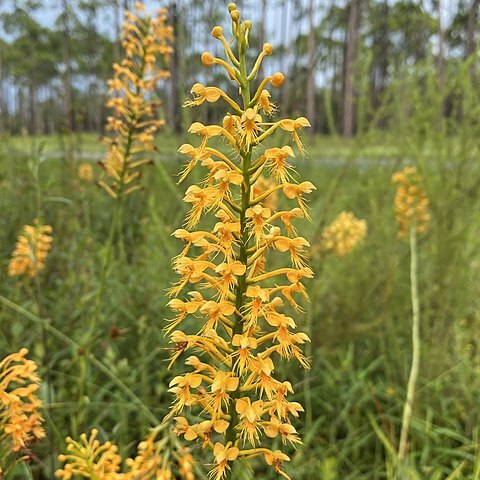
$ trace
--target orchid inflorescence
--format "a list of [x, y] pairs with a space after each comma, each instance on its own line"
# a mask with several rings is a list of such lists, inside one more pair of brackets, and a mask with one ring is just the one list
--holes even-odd
[[364, 240], [367, 234], [367, 224], [365, 220], [359, 219], [351, 212], [343, 211], [335, 218], [333, 222], [322, 231], [321, 240], [321, 249], [325, 252], [330, 252], [339, 257], [343, 257], [352, 251], [360, 242]]
[[141, 2], [136, 2], [136, 12], [125, 11], [122, 45], [125, 51], [125, 56], [121, 63], [114, 63], [114, 78], [108, 81], [109, 91], [113, 96], [105, 105], [113, 110], [113, 114], [107, 118], [106, 130], [113, 133], [112, 137], [104, 139], [109, 148], [107, 158], [100, 163], [105, 172], [114, 181], [109, 184], [102, 180], [98, 182], [113, 198], [123, 197], [141, 188], [138, 179], [140, 175], [140, 167], [152, 161], [148, 153], [155, 150], [154, 135], [165, 121], [156, 117], [160, 101], [153, 98], [157, 82], [169, 76], [169, 71], [158, 67], [157, 62], [161, 56], [166, 62], [172, 50], [171, 43], [173, 36], [172, 27], [166, 24], [167, 20], [166, 10], [161, 9], [156, 17], [149, 16]]
[[78, 170], [78, 175], [81, 180], [85, 182], [91, 182], [93, 178], [93, 169], [91, 164], [86, 162], [84, 162], [79, 165]]
[[24, 225], [22, 232], [19, 236], [8, 267], [8, 272], [9, 276], [19, 276], [36, 277], [44, 268], [47, 255], [50, 250], [53, 239], [51, 235], [52, 231], [52, 227], [48, 225], [43, 225], [39, 219], [35, 219], [32, 225]]
[[[305, 195], [316, 189], [310, 181], [297, 182], [292, 164], [287, 159], [296, 155], [290, 145], [265, 149], [262, 143], [278, 129], [291, 133], [294, 144], [303, 152], [299, 130], [310, 125], [305, 117], [268, 122], [263, 119], [276, 111], [266, 86], [281, 87], [285, 76], [278, 72], [261, 80], [255, 92], [250, 90], [264, 58], [272, 54], [272, 45], [265, 44], [251, 71], [247, 73], [246, 55], [251, 21], [242, 21], [235, 5], [229, 4], [234, 40], [239, 48], [237, 57], [219, 25], [213, 28], [212, 35], [222, 43], [226, 53], [226, 61], [206, 52], [201, 56], [204, 66], [219, 65], [225, 69], [230, 79], [238, 86], [242, 99], [242, 106], [219, 87], [195, 84], [192, 89], [193, 98], [185, 106], [194, 106], [223, 100], [230, 109], [220, 125], [206, 125], [194, 122], [188, 131], [201, 137], [199, 146], [184, 144], [178, 149], [190, 159], [180, 177], [181, 182], [199, 164], [207, 171], [204, 183], [189, 186], [183, 200], [191, 206], [184, 227], [175, 231], [173, 235], [185, 243], [185, 247], [173, 261], [173, 268], [180, 278], [171, 288], [169, 305], [175, 314], [166, 329], [173, 347], [172, 363], [185, 352], [199, 353], [187, 357], [185, 363], [191, 370], [172, 379], [169, 389], [175, 396], [169, 418], [175, 418], [174, 432], [211, 450], [214, 458], [209, 476], [217, 480], [231, 477], [232, 462], [242, 458], [261, 457], [283, 477], [289, 478], [280, 465], [290, 458], [280, 450], [272, 450], [265, 444], [279, 438], [284, 445], [302, 443], [291, 420], [304, 410], [300, 404], [286, 399], [294, 392], [290, 381], [281, 381], [274, 376], [275, 362], [295, 358], [305, 369], [309, 365], [299, 346], [310, 340], [305, 333], [295, 333], [296, 321], [282, 312], [285, 301], [297, 311], [302, 311], [295, 296], [309, 297], [301, 280], [314, 277], [306, 259], [309, 242], [298, 234], [293, 220], [309, 217]], [[298, 202], [292, 209], [272, 210], [272, 197], [281, 192], [288, 199]], [[271, 253], [288, 253], [292, 266], [279, 268], [271, 268]], [[215, 215], [216, 222], [210, 231], [196, 229], [206, 213]], [[226, 143], [229, 151], [225, 153], [211, 144], [212, 137]], [[190, 416], [181, 415], [188, 408]]]
[[35, 362], [26, 358], [28, 351], [25, 347], [19, 351], [9, 355], [0, 361], [0, 479], [4, 477], [13, 466], [20, 461], [29, 459], [28, 449], [33, 442], [44, 437], [45, 433], [42, 425], [43, 421], [40, 411], [42, 404], [37, 395], [40, 383]]
[[[158, 431], [154, 429], [138, 446], [136, 457], [127, 459], [123, 462], [116, 445], [109, 441], [102, 443], [97, 438], [99, 433], [97, 429], [93, 429], [89, 436], [82, 434], [77, 442], [68, 436], [66, 440], [68, 453], [59, 455], [59, 460], [65, 465], [56, 471], [56, 477], [63, 480], [69, 480], [73, 478], [84, 478], [92, 480], [173, 480], [177, 478], [183, 480], [194, 480], [193, 468], [194, 462], [191, 454], [187, 451], [177, 452], [174, 459], [164, 450], [165, 440], [157, 440]], [[124, 466], [124, 472], [122, 472], [122, 462]]]
[[395, 197], [395, 205], [396, 219], [399, 224], [399, 229], [398, 238], [404, 238], [412, 227], [417, 233], [423, 233], [427, 231], [431, 216], [429, 212], [429, 201], [421, 185], [422, 180], [420, 175], [415, 167], [405, 167], [402, 171], [395, 173], [392, 177], [393, 183], [398, 185]]

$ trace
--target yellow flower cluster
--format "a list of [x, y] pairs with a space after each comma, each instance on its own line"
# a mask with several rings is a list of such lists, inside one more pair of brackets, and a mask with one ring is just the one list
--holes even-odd
[[[173, 347], [172, 363], [184, 353], [198, 353], [199, 357], [191, 354], [184, 360], [190, 371], [171, 379], [170, 390], [175, 397], [169, 417], [175, 418], [174, 432], [189, 441], [196, 441], [213, 452], [214, 461], [209, 476], [216, 480], [230, 477], [234, 460], [260, 456], [282, 476], [289, 479], [280, 464], [290, 459], [283, 451], [269, 449], [264, 443], [302, 443], [291, 420], [304, 410], [299, 403], [287, 400], [293, 392], [291, 382], [279, 380], [274, 373], [277, 360], [296, 358], [303, 367], [309, 367], [300, 346], [310, 340], [306, 334], [295, 332], [296, 321], [282, 311], [286, 303], [301, 312], [296, 295], [308, 298], [302, 280], [314, 277], [305, 260], [309, 242], [298, 234], [293, 220], [305, 217], [309, 219], [305, 196], [316, 189], [310, 181], [296, 182], [289, 158], [296, 156], [290, 145], [268, 149], [261, 144], [278, 129], [291, 132], [294, 145], [304, 150], [297, 131], [310, 125], [305, 117], [268, 122], [262, 117], [275, 111], [266, 86], [280, 87], [285, 79], [280, 72], [261, 80], [255, 91], [251, 89], [263, 58], [272, 53], [272, 45], [265, 44], [252, 69], [247, 71], [247, 49], [251, 22], [241, 20], [235, 4], [229, 4], [234, 41], [226, 40], [221, 27], [216, 25], [211, 34], [224, 45], [226, 61], [204, 52], [202, 59], [204, 66], [217, 65], [222, 66], [240, 90], [242, 106], [219, 87], [194, 84], [188, 107], [223, 100], [230, 109], [220, 125], [204, 125], [195, 121], [188, 131], [200, 137], [199, 146], [184, 144], [178, 150], [189, 158], [181, 177], [182, 181], [195, 166], [202, 166], [207, 176], [202, 184], [189, 186], [183, 200], [191, 206], [184, 228], [175, 231], [173, 235], [185, 243], [183, 250], [173, 261], [174, 270], [181, 278], [169, 291], [173, 299], [168, 303], [175, 315], [166, 329]], [[288, 199], [297, 202], [291, 209], [277, 211], [271, 199], [280, 192]], [[213, 214], [217, 218], [210, 231], [196, 229], [205, 213]], [[291, 263], [289, 267], [272, 268], [272, 255], [287, 254]], [[210, 139], [224, 141], [228, 153], [211, 145]], [[231, 50], [235, 40], [238, 48], [237, 55]], [[186, 408], [191, 412], [191, 416], [181, 416]]]
[[400, 172], [395, 173], [392, 178], [393, 183], [398, 185], [395, 197], [395, 203], [396, 219], [399, 224], [399, 230], [398, 237], [404, 238], [412, 227], [419, 233], [424, 233], [428, 228], [428, 224], [431, 218], [429, 211], [429, 201], [424, 191], [421, 187], [421, 178], [415, 167], [406, 167]]
[[98, 183], [114, 198], [123, 197], [141, 188], [137, 182], [140, 175], [140, 167], [152, 161], [146, 153], [155, 151], [154, 134], [165, 122], [156, 118], [160, 102], [153, 99], [156, 84], [159, 80], [169, 76], [169, 72], [156, 66], [160, 56], [166, 61], [172, 50], [170, 44], [173, 37], [172, 28], [166, 24], [167, 18], [166, 11], [162, 9], [155, 18], [150, 17], [141, 3], [137, 2], [135, 13], [127, 11], [123, 29], [123, 39], [122, 44], [125, 51], [125, 56], [121, 63], [114, 63], [114, 77], [108, 83], [112, 97], [105, 105], [113, 110], [113, 115], [108, 117], [106, 129], [114, 134], [105, 140], [109, 147], [107, 158], [100, 163], [107, 175], [114, 181], [110, 185], [102, 180]]
[[122, 459], [118, 452], [118, 447], [111, 442], [102, 443], [97, 439], [98, 429], [93, 429], [89, 436], [82, 434], [78, 442], [69, 437], [66, 439], [68, 454], [59, 455], [59, 461], [65, 464], [63, 468], [56, 471], [56, 476], [63, 480], [70, 480], [76, 476], [92, 480], [174, 480], [178, 478], [182, 480], [194, 480], [193, 468], [194, 462], [189, 452], [181, 452], [177, 459], [179, 474], [177, 478], [174, 474], [172, 465], [167, 456], [162, 454], [162, 444], [156, 440], [157, 433], [155, 430], [142, 442], [138, 446], [137, 457], [125, 460], [126, 472], [121, 472]]
[[61, 479], [68, 480], [77, 475], [94, 480], [116, 480], [121, 478], [119, 472], [121, 464], [121, 458], [118, 452], [118, 447], [110, 442], [102, 444], [96, 438], [98, 431], [94, 428], [88, 438], [86, 434], [82, 434], [78, 442], [69, 437], [66, 438], [68, 455], [59, 455], [59, 461], [66, 464], [64, 468], [56, 471], [56, 476]]
[[[0, 465], [5, 475], [15, 462], [14, 454], [28, 448], [35, 440], [43, 438], [45, 434], [42, 425], [43, 419], [39, 412], [41, 401], [37, 398], [36, 393], [39, 387], [40, 381], [36, 373], [37, 367], [34, 361], [25, 358], [29, 351], [23, 347], [19, 352], [11, 354], [0, 361]], [[20, 458], [27, 459], [28, 455]], [[12, 464], [8, 465], [11, 459]]]
[[81, 163], [78, 168], [78, 175], [80, 179], [86, 182], [91, 182], [93, 178], [93, 169], [91, 164], [89, 163]]
[[53, 239], [50, 234], [52, 233], [52, 227], [47, 225], [42, 225], [38, 219], [34, 219], [33, 225], [25, 225], [18, 239], [8, 267], [8, 274], [11, 276], [22, 276], [35, 277], [40, 271], [44, 269], [46, 257], [50, 249]]
[[367, 231], [367, 225], [365, 220], [361, 220], [355, 217], [354, 213], [345, 211], [340, 213], [334, 221], [322, 231], [321, 246], [324, 251], [331, 252], [339, 257], [343, 257], [352, 251], [358, 243], [362, 241], [366, 237]]

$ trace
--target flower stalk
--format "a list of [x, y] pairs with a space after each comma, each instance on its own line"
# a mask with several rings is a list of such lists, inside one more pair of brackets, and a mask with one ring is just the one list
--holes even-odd
[[395, 478], [399, 480], [407, 480], [409, 476], [407, 469], [407, 460], [409, 445], [408, 439], [415, 400], [417, 383], [420, 369], [421, 351], [420, 314], [420, 306], [418, 280], [418, 249], [417, 245], [418, 235], [427, 231], [431, 217], [428, 210], [429, 202], [427, 197], [421, 186], [421, 178], [415, 167], [406, 167], [403, 171], [395, 173], [392, 178], [393, 182], [398, 185], [395, 200], [396, 219], [399, 225], [399, 238], [403, 238], [408, 234], [410, 250], [410, 288], [412, 311], [412, 358], [403, 413], [399, 445], [397, 455], [397, 470]]
[[154, 134], [165, 124], [164, 120], [156, 118], [160, 102], [152, 98], [158, 81], [169, 76], [169, 71], [158, 67], [157, 62], [161, 57], [166, 63], [172, 50], [170, 44], [173, 38], [172, 28], [166, 24], [167, 18], [165, 9], [161, 9], [156, 17], [150, 17], [141, 3], [137, 1], [134, 12], [126, 11], [123, 29], [122, 44], [125, 54], [123, 62], [113, 64], [114, 76], [108, 82], [109, 92], [112, 96], [105, 105], [112, 109], [112, 115], [107, 118], [106, 130], [113, 134], [103, 140], [108, 146], [107, 158], [99, 163], [107, 177], [97, 183], [115, 200], [115, 206], [101, 269], [99, 290], [96, 297], [94, 313], [91, 318], [88, 339], [94, 335], [105, 291], [107, 273], [111, 259], [115, 236], [121, 230], [123, 198], [142, 188], [140, 183], [141, 169], [144, 165], [152, 163], [151, 155], [156, 149], [154, 142]]
[[399, 446], [398, 449], [398, 459], [401, 467], [405, 462], [408, 451], [408, 438], [416, 392], [416, 388], [420, 367], [421, 348], [420, 329], [420, 309], [419, 300], [418, 277], [417, 242], [417, 235], [415, 227], [413, 225], [410, 229], [410, 273], [412, 316], [412, 331], [411, 335], [412, 341], [412, 360], [407, 389], [407, 394], [404, 406]]

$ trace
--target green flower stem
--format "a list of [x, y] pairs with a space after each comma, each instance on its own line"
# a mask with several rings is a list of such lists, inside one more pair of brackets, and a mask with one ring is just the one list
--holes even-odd
[[[43, 145], [37, 146], [35, 142], [32, 148], [33, 154], [33, 161], [32, 172], [34, 179], [36, 203], [36, 219], [42, 218], [43, 199], [43, 195], [40, 177], [40, 172], [41, 158], [43, 149]], [[49, 416], [49, 405], [53, 403], [52, 392], [51, 365], [50, 366], [48, 333], [44, 325], [41, 326], [42, 358], [42, 366], [45, 370], [45, 375], [47, 387], [46, 396], [47, 400], [46, 411], [46, 415]], [[40, 318], [43, 313], [43, 299], [42, 286], [38, 272], [34, 279], [35, 287], [35, 293], [34, 297], [36, 302], [36, 313]], [[53, 453], [54, 447], [53, 441], [49, 438], [48, 443], [50, 451], [49, 472], [49, 476], [53, 475], [55, 467], [54, 462], [54, 457]], [[24, 468], [27, 468], [24, 463], [23, 464]], [[28, 477], [31, 478], [31, 472]], [[35, 258], [37, 252], [35, 252]], [[27, 469], [29, 473], [31, 471]]]
[[[250, 207], [251, 187], [250, 169], [251, 165], [252, 147], [249, 147], [247, 151], [241, 153], [243, 178], [240, 217], [240, 229], [241, 241], [239, 255], [239, 261], [248, 268], [248, 258], [249, 234], [247, 226], [246, 211]], [[244, 322], [243, 313], [245, 302], [245, 295], [247, 287], [247, 270], [239, 279], [235, 294], [235, 305], [236, 309], [234, 325], [232, 331], [232, 336], [243, 333], [243, 326]], [[247, 77], [246, 54], [246, 43], [244, 38], [240, 34], [238, 38], [239, 50], [239, 65], [241, 85], [241, 91], [244, 107], [246, 111], [250, 102], [250, 83]], [[239, 394], [239, 388], [231, 395], [229, 408], [230, 422], [227, 430], [225, 434], [225, 442], [235, 442], [235, 428], [238, 422], [238, 418], [235, 402]], [[228, 480], [232, 479], [232, 470], [227, 470], [225, 478]]]
[[412, 361], [409, 379], [407, 389], [407, 395], [404, 407], [400, 440], [398, 452], [398, 463], [399, 473], [396, 477], [401, 480], [407, 480], [406, 462], [408, 447], [408, 438], [415, 396], [416, 385], [418, 377], [420, 364], [421, 343], [420, 338], [420, 309], [419, 300], [418, 277], [417, 244], [416, 225], [410, 226], [410, 249], [411, 253], [410, 272], [411, 291], [412, 313]]

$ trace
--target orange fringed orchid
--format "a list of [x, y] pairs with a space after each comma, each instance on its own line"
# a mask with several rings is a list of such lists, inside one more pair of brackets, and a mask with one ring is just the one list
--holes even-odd
[[101, 180], [97, 182], [115, 199], [125, 196], [141, 188], [139, 183], [140, 167], [151, 162], [151, 152], [155, 150], [154, 136], [158, 129], [164, 124], [163, 120], [157, 118], [160, 102], [154, 96], [157, 81], [169, 77], [169, 72], [156, 64], [161, 57], [166, 62], [172, 50], [170, 44], [173, 39], [172, 27], [167, 25], [167, 15], [165, 9], [160, 10], [154, 19], [147, 14], [143, 5], [137, 1], [135, 12], [125, 12], [126, 18], [123, 27], [122, 45], [126, 54], [122, 62], [113, 64], [114, 78], [108, 81], [109, 91], [112, 96], [106, 105], [113, 113], [107, 120], [106, 130], [112, 132], [112, 136], [104, 140], [109, 148], [107, 158], [100, 163], [110, 181]]
[[0, 361], [0, 478], [4, 478], [15, 464], [23, 460], [29, 460], [28, 449], [32, 443], [44, 437], [45, 433], [42, 425], [43, 421], [40, 411], [42, 404], [37, 395], [41, 379], [37, 376], [37, 365], [33, 361], [26, 358], [28, 351], [25, 347], [18, 352], [11, 354]]
[[53, 239], [51, 235], [53, 230], [51, 226], [47, 225], [42, 225], [39, 219], [35, 219], [32, 225], [25, 225], [21, 234], [17, 237], [17, 242], [8, 267], [8, 272], [9, 276], [20, 276], [35, 277], [44, 269], [46, 258], [50, 250]]
[[399, 225], [399, 229], [398, 238], [404, 238], [412, 227], [419, 234], [427, 231], [431, 217], [429, 210], [429, 201], [421, 185], [422, 181], [421, 177], [415, 167], [406, 167], [401, 171], [395, 173], [392, 177], [392, 182], [397, 185], [397, 189], [395, 197], [395, 207], [396, 219]]
[[[174, 459], [168, 450], [164, 448], [165, 440], [157, 438], [159, 431], [154, 429], [137, 447], [137, 455], [122, 462], [122, 458], [118, 452], [118, 447], [112, 442], [101, 443], [98, 439], [98, 429], [93, 429], [89, 436], [81, 434], [79, 442], [69, 437], [66, 440], [68, 453], [59, 455], [59, 461], [63, 464], [63, 468], [59, 469], [55, 472], [57, 479], [68, 480], [79, 478], [94, 480], [172, 480], [178, 478], [182, 480], [196, 480], [193, 471], [194, 464], [193, 457], [185, 450], [175, 452]], [[174, 475], [175, 470], [179, 470], [179, 478]], [[123, 462], [125, 466], [125, 472], [121, 472]]]
[[[314, 276], [305, 259], [310, 243], [299, 235], [293, 223], [298, 218], [309, 218], [306, 196], [316, 189], [310, 181], [296, 182], [293, 167], [289, 160], [296, 155], [290, 145], [272, 148], [263, 146], [264, 141], [278, 129], [289, 132], [294, 146], [303, 154], [299, 131], [311, 125], [305, 117], [275, 121], [266, 120], [276, 111], [266, 87], [280, 88], [285, 78], [280, 72], [267, 77], [253, 89], [262, 59], [272, 54], [272, 46], [266, 43], [251, 70], [247, 70], [246, 55], [251, 22], [241, 20], [235, 5], [229, 4], [233, 36], [238, 48], [237, 54], [232, 49], [233, 42], [226, 38], [221, 27], [215, 26], [211, 34], [220, 41], [225, 49], [226, 59], [217, 58], [207, 52], [201, 56], [204, 66], [221, 65], [239, 89], [241, 99], [236, 101], [218, 87], [195, 84], [191, 91], [193, 99], [184, 104], [190, 107], [224, 100], [228, 110], [219, 125], [205, 125], [195, 121], [188, 131], [199, 137], [198, 146], [183, 144], [179, 151], [187, 156], [188, 161], [180, 176], [182, 182], [194, 168], [203, 168], [206, 175], [204, 183], [188, 187], [183, 200], [191, 206], [184, 227], [172, 233], [184, 243], [184, 248], [173, 261], [173, 267], [180, 279], [168, 290], [172, 298], [169, 303], [174, 315], [166, 329], [173, 347], [172, 363], [185, 353], [198, 352], [198, 357], [190, 354], [184, 362], [191, 370], [172, 379], [169, 390], [175, 396], [170, 415], [175, 421], [174, 432], [211, 450], [213, 461], [209, 476], [215, 480], [231, 477], [233, 463], [240, 458], [262, 457], [281, 476], [288, 478], [281, 464], [290, 459], [284, 452], [268, 448], [280, 441], [285, 445], [302, 443], [292, 421], [303, 409], [299, 403], [287, 400], [293, 389], [291, 383], [275, 376], [275, 365], [280, 360], [296, 359], [305, 369], [309, 365], [300, 347], [310, 340], [305, 333], [295, 332], [296, 320], [281, 311], [286, 303], [299, 312], [298, 296], [308, 298], [302, 280]], [[292, 265], [279, 268], [271, 268], [271, 253], [277, 251]], [[208, 232], [199, 228], [200, 220], [208, 214], [217, 218]], [[290, 210], [277, 209], [280, 194], [294, 202]], [[225, 143], [225, 150], [212, 146], [211, 139]]]
[[322, 231], [321, 240], [321, 250], [324, 252], [330, 252], [339, 257], [343, 257], [352, 251], [358, 244], [364, 240], [367, 234], [367, 221], [356, 218], [353, 213], [344, 211], [339, 214], [331, 224]]

